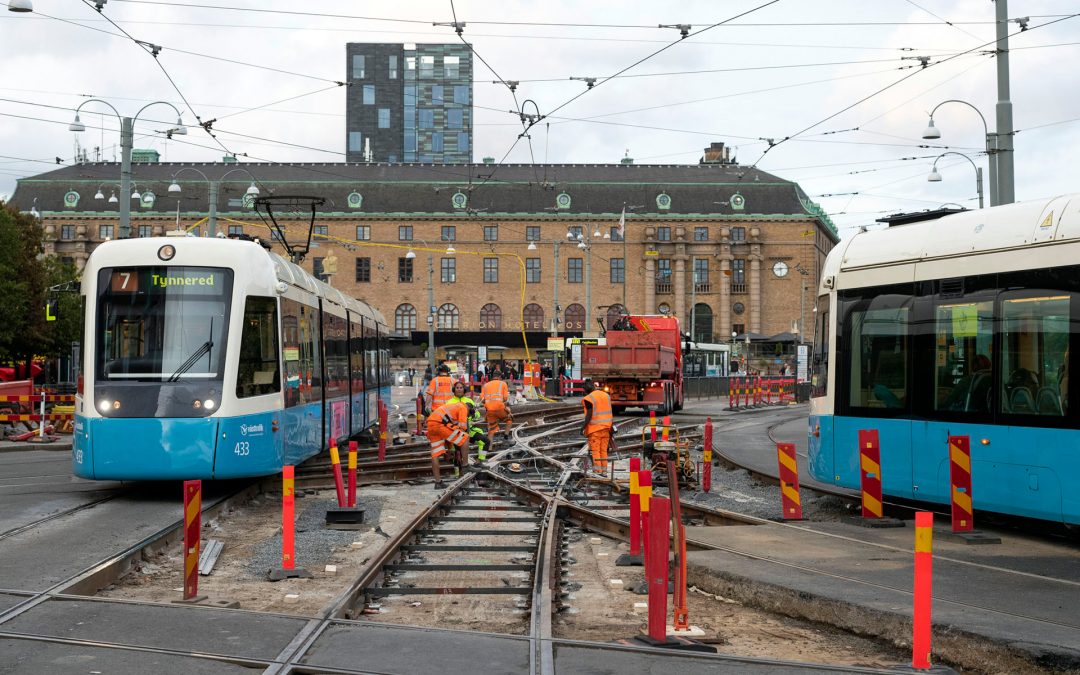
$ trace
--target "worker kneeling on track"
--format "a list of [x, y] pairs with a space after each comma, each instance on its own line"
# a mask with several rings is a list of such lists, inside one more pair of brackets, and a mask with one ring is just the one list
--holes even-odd
[[427, 420], [427, 436], [431, 445], [432, 467], [436, 488], [440, 489], [445, 487], [440, 474], [440, 459], [447, 451], [447, 442], [455, 448], [455, 454], [468, 440], [467, 430], [469, 418], [475, 414], [475, 407], [469, 403], [461, 402], [452, 402], [441, 406], [434, 410]]
[[486, 413], [486, 419], [488, 426], [488, 433], [492, 439], [497, 439], [500, 429], [500, 423], [506, 422], [506, 435], [509, 436], [512, 417], [509, 405], [509, 392], [506, 382], [501, 379], [501, 375], [498, 370], [494, 370], [491, 375], [492, 379], [484, 384], [481, 391], [481, 401]]
[[[467, 433], [471, 444], [477, 448], [477, 457], [479, 462], [485, 462], [487, 451], [491, 446], [491, 440], [478, 425], [480, 414], [473, 399], [468, 396], [466, 385], [458, 380], [453, 386], [453, 396], [449, 402], [462, 402], [473, 406], [475, 411], [470, 415]], [[458, 451], [457, 465], [461, 468], [467, 468], [469, 465], [467, 448], [461, 447]]]
[[582, 433], [587, 437], [593, 462], [593, 470], [606, 474], [608, 466], [607, 459], [609, 447], [612, 443], [613, 415], [610, 397], [607, 393], [597, 388], [591, 380], [585, 380], [583, 384], [584, 398], [583, 397], [584, 419]]

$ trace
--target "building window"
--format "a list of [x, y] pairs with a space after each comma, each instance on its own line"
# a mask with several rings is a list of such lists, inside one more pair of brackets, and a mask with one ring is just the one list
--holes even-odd
[[406, 71], [416, 71], [416, 56], [405, 56]]
[[366, 225], [357, 225], [356, 228], [356, 240], [361, 241], [366, 241], [370, 240], [371, 236], [371, 230], [370, 226]]
[[623, 258], [610, 258], [610, 283], [617, 284], [625, 283], [625, 266]]
[[743, 336], [745, 333], [745, 324], [738, 323], [732, 325], [732, 331], [739, 336]]
[[447, 110], [447, 127], [451, 129], [459, 129], [463, 127], [463, 110], [454, 108]]
[[450, 79], [457, 79], [459, 76], [459, 70], [460, 58], [457, 56], [444, 56], [443, 61], [445, 78]]
[[452, 242], [456, 240], [456, 226], [441, 226], [441, 241]]
[[328, 225], [315, 225], [313, 228], [313, 235], [325, 238], [328, 236]]
[[441, 274], [441, 283], [456, 283], [456, 258], [441, 258], [440, 264]]
[[442, 85], [431, 85], [431, 101], [433, 105], [441, 106], [444, 105], [444, 90]]
[[526, 240], [531, 242], [540, 241], [540, 232], [541, 228], [538, 226], [526, 226]]
[[[709, 260], [707, 259], [698, 258], [693, 261], [694, 284], [708, 284], [709, 280]], [[697, 291], [703, 291], [704, 289], [698, 288]]]
[[389, 154], [387, 157], [387, 161], [390, 163], [397, 163], [399, 157], [395, 154]]
[[432, 78], [434, 75], [434, 56], [421, 56], [419, 64], [419, 78]]
[[541, 258], [526, 258], [526, 283], [541, 283]]
[[433, 154], [429, 153], [421, 153], [418, 158], [418, 162], [422, 164], [430, 164], [434, 162]]
[[411, 283], [413, 280], [413, 259], [405, 257], [400, 257], [398, 260], [398, 279], [399, 283]]
[[384, 108], [378, 108], [378, 128], [383, 129], [390, 129], [390, 109]]
[[[111, 239], [113, 236], [113, 225], [99, 225], [99, 238], [103, 240], [107, 239]], [[230, 226], [231, 231], [232, 226]]]
[[490, 303], [483, 306], [480, 311], [480, 330], [486, 330], [497, 331], [502, 329], [501, 320], [501, 308], [496, 304]]
[[455, 104], [468, 105], [470, 101], [469, 88], [467, 85], [455, 85], [453, 89], [453, 100]]
[[657, 228], [657, 241], [671, 241], [671, 228], [668, 226], [661, 226]]
[[325, 282], [327, 278], [324, 272], [324, 257], [314, 257], [312, 263], [312, 273], [315, 278]]
[[418, 114], [418, 126], [422, 129], [429, 129], [434, 128], [434, 110], [425, 108], [423, 109], [419, 109]]
[[498, 258], [489, 257], [485, 257], [483, 261], [483, 279], [484, 283], [498, 283]]
[[61, 225], [61, 240], [72, 240], [75, 238], [75, 234], [76, 230], [75, 225]]
[[657, 262], [658, 267], [657, 272], [657, 280], [663, 283], [670, 283], [672, 275], [671, 264], [671, 259], [659, 259]]
[[240, 235], [244, 234], [243, 225], [238, 225], [230, 224], [228, 227], [228, 235]]
[[403, 304], [398, 306], [395, 312], [395, 330], [400, 331], [416, 330], [417, 311], [414, 306], [410, 304]]
[[443, 134], [440, 132], [433, 132], [431, 136], [431, 148], [432, 152], [436, 152], [441, 153], [444, 149]]
[[746, 242], [746, 232], [745, 227], [732, 227], [731, 230], [731, 238], [732, 242]]
[[568, 283], [583, 283], [583, 258], [568, 258]]
[[732, 273], [731, 277], [732, 283], [732, 293], [746, 293], [745, 259], [734, 259], [732, 262]]
[[398, 79], [398, 59], [397, 55], [390, 55], [388, 58], [388, 79]]
[[363, 79], [366, 77], [365, 72], [365, 55], [353, 55], [352, 60], [353, 71], [352, 74], [353, 79]]
[[363, 86], [362, 92], [364, 105], [375, 105], [375, 85], [367, 84]]
[[483, 229], [483, 235], [484, 241], [498, 241], [498, 225], [485, 225]]
[[525, 330], [544, 330], [544, 310], [538, 305], [534, 303], [530, 303], [523, 308], [523, 321]]
[[359, 283], [370, 283], [371, 279], [371, 259], [368, 257], [357, 257], [355, 260], [355, 280]]
[[441, 330], [457, 330], [459, 327], [459, 311], [457, 307], [449, 302], [439, 307], [437, 314], [437, 328]]
[[[138, 225], [138, 236], [141, 238], [152, 237], [152, 225]], [[196, 236], [200, 236], [197, 228], [194, 232]]]
[[694, 241], [708, 241], [708, 227], [694, 227]]
[[582, 226], [570, 226], [568, 229], [569, 234], [572, 235], [572, 239], [579, 239], [583, 234]]
[[565, 322], [564, 326], [566, 331], [581, 331], [585, 330], [585, 308], [581, 305], [576, 303], [568, 306], [565, 312]]
[[398, 237], [399, 241], [413, 241], [413, 226], [401, 225], [398, 229]]
[[348, 152], [363, 152], [362, 136], [361, 132], [357, 131], [353, 131], [348, 133]]
[[459, 152], [469, 152], [469, 134], [466, 132], [461, 132], [457, 134], [457, 147]]
[[415, 130], [407, 129], [404, 134], [404, 150], [406, 154], [406, 161], [409, 161], [409, 154], [414, 153], [417, 147], [417, 135]]
[[615, 242], [624, 241], [624, 234], [620, 233], [619, 226], [612, 226], [610, 229], [610, 241]]

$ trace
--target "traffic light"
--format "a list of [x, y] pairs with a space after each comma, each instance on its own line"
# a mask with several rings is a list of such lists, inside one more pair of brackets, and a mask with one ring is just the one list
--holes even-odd
[[46, 321], [51, 322], [56, 321], [58, 316], [59, 299], [48, 299], [45, 308]]

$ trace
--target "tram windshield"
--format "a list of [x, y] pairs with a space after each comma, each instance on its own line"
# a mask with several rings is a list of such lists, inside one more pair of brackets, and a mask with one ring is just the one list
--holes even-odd
[[97, 322], [98, 357], [97, 380], [108, 382], [220, 382], [223, 378], [227, 322], [232, 285], [232, 270], [206, 267], [155, 267], [105, 268], [100, 271]]

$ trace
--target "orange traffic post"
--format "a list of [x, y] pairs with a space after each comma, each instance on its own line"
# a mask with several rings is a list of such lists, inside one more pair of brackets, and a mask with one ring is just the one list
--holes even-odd
[[686, 631], [690, 629], [687, 604], [687, 582], [685, 526], [680, 522], [677, 524], [676, 549], [678, 557], [676, 573], [675, 593], [673, 599], [673, 626], [676, 631]]
[[336, 440], [331, 439], [330, 455], [332, 470], [334, 478], [337, 497], [339, 507], [344, 507], [346, 504], [346, 500], [343, 477], [340, 462], [339, 453]]
[[704, 426], [702, 481], [702, 490], [707, 493], [711, 491], [711, 472], [713, 445], [713, 426], [711, 421], [711, 417], [708, 417]]
[[970, 532], [973, 528], [973, 507], [970, 452], [970, 436], [949, 436], [948, 441], [950, 465], [952, 532]]
[[879, 440], [877, 429], [872, 430], [859, 430], [858, 435], [860, 462], [860, 469], [862, 496], [862, 518], [883, 518], [882, 489]]
[[670, 501], [664, 497], [650, 498], [649, 523], [649, 553], [646, 563], [646, 577], [648, 592], [648, 635], [651, 640], [662, 643], [667, 641], [666, 623], [667, 617], [667, 596], [669, 572], [668, 549], [670, 538]]
[[194, 602], [198, 600], [198, 579], [200, 551], [201, 519], [201, 480], [184, 481], [183, 487], [184, 503], [184, 577], [183, 601]]
[[271, 582], [291, 578], [312, 578], [311, 573], [295, 566], [295, 470], [294, 466], [283, 466], [282, 474], [283, 480], [282, 505], [282, 568], [268, 571], [268, 578]]
[[670, 416], [665, 415], [662, 419], [662, 429], [661, 440], [667, 442], [669, 438]]
[[656, 410], [649, 410], [649, 423], [651, 434], [651, 441], [655, 443], [656, 439]]
[[422, 394], [418, 394], [416, 398], [416, 425], [415, 434], [419, 436], [424, 434], [422, 427], [422, 422], [424, 418], [423, 412], [424, 406], [424, 399]]
[[378, 415], [379, 433], [378, 456], [378, 461], [381, 462], [385, 461], [386, 454], [388, 423], [388, 409], [385, 403], [380, 399], [378, 399]]
[[639, 473], [638, 485], [639, 493], [639, 509], [642, 549], [643, 563], [647, 568], [650, 555], [649, 520], [650, 504], [652, 497], [652, 474], [651, 470], [641, 470]]
[[932, 512], [917, 512], [915, 519], [915, 558], [913, 612], [912, 669], [930, 669], [931, 639], [932, 577], [932, 548], [933, 516]]
[[639, 566], [643, 564], [643, 558], [641, 548], [640, 497], [639, 475], [641, 459], [633, 456], [629, 461], [629, 484], [630, 516], [629, 553], [620, 555], [616, 562], [616, 566]]
[[356, 441], [349, 441], [348, 452], [348, 499], [347, 506], [351, 508], [356, 507], [357, 469], [357, 459], [358, 445]]
[[799, 490], [798, 472], [795, 445], [791, 443], [778, 443], [777, 448], [779, 468], [779, 475], [782, 503], [782, 516], [784, 520], [802, 520], [801, 502]]

